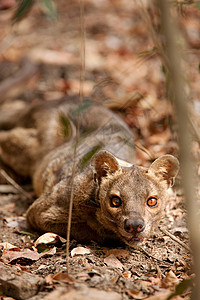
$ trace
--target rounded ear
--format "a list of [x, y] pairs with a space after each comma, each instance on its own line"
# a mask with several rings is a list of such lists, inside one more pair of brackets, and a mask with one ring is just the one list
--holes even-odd
[[95, 172], [95, 179], [97, 179], [99, 183], [100, 182], [102, 177], [105, 177], [109, 175], [114, 173], [120, 169], [119, 163], [118, 162], [114, 155], [113, 155], [109, 152], [104, 150], [100, 150], [95, 156], [93, 160], [92, 165], [94, 166]]
[[168, 188], [172, 186], [173, 186], [175, 178], [179, 170], [179, 163], [178, 159], [171, 155], [164, 155], [154, 161], [151, 165], [149, 169], [149, 171], [153, 172], [157, 178], [161, 181], [166, 181]]

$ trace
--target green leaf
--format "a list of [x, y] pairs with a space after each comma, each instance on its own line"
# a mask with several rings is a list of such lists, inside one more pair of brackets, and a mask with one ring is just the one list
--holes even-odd
[[13, 16], [12, 19], [14, 23], [21, 20], [23, 18], [29, 13], [35, 1], [33, 0], [20, 0], [16, 11]]
[[68, 138], [71, 137], [72, 133], [72, 128], [69, 120], [66, 116], [65, 114], [61, 113], [59, 117], [61, 126], [61, 132], [62, 130], [61, 134]]
[[55, 8], [55, 2], [52, 0], [39, 0], [44, 3], [43, 4], [46, 9], [46, 14], [47, 14], [49, 18], [54, 19], [58, 18], [57, 17], [57, 12]]
[[188, 289], [186, 288], [192, 287], [193, 285], [193, 281], [190, 279], [184, 279], [186, 280], [182, 280], [176, 287], [175, 290], [167, 299], [167, 300], [171, 300], [174, 296], [181, 295]]
[[103, 147], [101, 146], [103, 145], [99, 144], [97, 145], [96, 145], [89, 150], [83, 157], [80, 162], [80, 167], [82, 168], [89, 162], [90, 162], [91, 159], [94, 155], [96, 153]]
[[43, 253], [48, 252], [51, 248], [45, 244], [41, 244], [36, 247], [38, 251], [38, 253]]
[[142, 51], [137, 55], [140, 57], [150, 56], [156, 54], [157, 52], [157, 48], [155, 47], [152, 48], [144, 51]]
[[34, 236], [35, 234], [29, 232], [23, 231], [19, 231], [19, 233], [25, 235]]
[[161, 71], [164, 72], [162, 73], [166, 75], [167, 71], [166, 73], [166, 68], [164, 64], [161, 65]]

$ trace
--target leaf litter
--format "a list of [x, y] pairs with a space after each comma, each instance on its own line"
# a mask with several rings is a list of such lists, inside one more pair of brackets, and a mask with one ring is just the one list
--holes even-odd
[[[111, 246], [107, 248], [92, 242], [88, 245], [81, 245], [71, 240], [70, 270], [67, 274], [66, 261], [65, 241], [56, 235], [48, 233], [39, 237], [37, 233], [31, 233], [24, 222], [24, 215], [28, 205], [17, 191], [9, 186], [5, 188], [5, 182], [1, 178], [3, 187], [0, 191], [1, 232], [0, 243], [2, 270], [4, 265], [10, 266], [9, 275], [15, 266], [20, 274], [30, 273], [45, 279], [42, 289], [36, 288], [35, 296], [31, 295], [30, 300], [49, 299], [69, 299], [75, 297], [83, 299], [147, 299], [151, 300], [173, 299], [190, 299], [191, 281], [194, 276], [191, 265], [191, 256], [189, 252], [165, 233], [156, 231], [154, 237], [146, 240], [137, 248]], [[161, 61], [154, 50], [145, 55], [145, 50], [154, 48], [147, 29], [141, 17], [138, 5], [127, 0], [111, 1], [102, 1], [88, 0], [85, 4], [87, 38], [86, 43], [86, 83], [84, 89], [84, 96], [92, 95], [97, 100], [103, 101], [106, 106], [111, 107], [125, 120], [133, 132], [135, 138], [138, 164], [148, 166], [151, 160], [163, 154], [169, 153], [178, 155], [178, 148], [176, 138], [169, 129], [173, 126], [173, 110], [171, 104], [165, 100], [165, 84]], [[16, 29], [19, 39], [14, 40], [0, 56], [0, 65], [6, 62], [7, 72], [4, 79], [14, 74], [13, 69], [19, 69], [21, 59], [28, 53], [30, 59], [36, 63], [40, 60], [39, 74], [31, 79], [26, 86], [26, 94], [23, 87], [16, 90], [10, 105], [17, 99], [21, 105], [25, 106], [29, 103], [40, 101], [38, 95], [46, 101], [59, 97], [76, 94], [79, 90], [79, 64], [77, 40], [79, 1], [62, 1], [58, 2], [59, 19], [57, 24], [50, 24], [37, 5], [30, 12], [29, 17], [21, 21]], [[189, 241], [183, 195], [177, 184], [169, 197], [161, 225], [187, 245]], [[199, 17], [197, 9], [191, 5], [186, 8], [185, 18], [179, 20], [191, 49], [196, 48], [199, 44], [199, 39], [195, 32], [199, 32], [200, 26], [196, 21]], [[191, 51], [187, 68], [191, 76], [192, 98], [197, 115], [195, 122], [199, 123], [198, 106], [200, 95], [199, 82], [200, 76], [196, 67], [197, 57], [196, 52]], [[1, 34], [6, 32], [13, 12], [8, 9], [2, 20]], [[126, 101], [125, 105], [120, 102], [127, 95], [137, 95], [134, 101]], [[199, 142], [194, 145], [195, 157], [199, 155]], [[9, 298], [2, 294], [2, 299]], [[4, 112], [8, 104], [4, 104]]]

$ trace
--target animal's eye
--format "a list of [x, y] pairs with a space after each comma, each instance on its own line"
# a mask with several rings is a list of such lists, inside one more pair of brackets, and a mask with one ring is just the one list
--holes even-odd
[[149, 207], [156, 207], [158, 204], [158, 199], [155, 197], [151, 197], [149, 198], [148, 198], [147, 202], [146, 202]]
[[120, 206], [121, 206], [122, 202], [120, 198], [121, 197], [115, 196], [113, 196], [110, 200], [110, 204], [112, 207], [116, 207], [116, 208]]

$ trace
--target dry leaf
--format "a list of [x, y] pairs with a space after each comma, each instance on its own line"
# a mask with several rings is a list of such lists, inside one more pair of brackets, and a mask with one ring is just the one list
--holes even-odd
[[105, 256], [110, 256], [108, 255], [112, 254], [118, 258], [120, 259], [123, 258], [127, 258], [129, 256], [129, 252], [127, 250], [123, 249], [111, 249], [107, 250], [104, 250]]
[[69, 61], [72, 63], [72, 62], [76, 63], [76, 57], [74, 57], [69, 53], [64, 52], [60, 51], [58, 52], [56, 51], [39, 48], [35, 48], [30, 52], [29, 56], [32, 60], [36, 62], [40, 62], [48, 64], [53, 64], [51, 63], [58, 65], [62, 65]]
[[7, 250], [20, 251], [20, 248], [17, 247], [7, 242], [2, 242], [4, 243], [0, 243], [0, 249]]
[[146, 284], [149, 285], [153, 285], [151, 284], [156, 285], [160, 286], [161, 282], [161, 278], [160, 280], [159, 276], [155, 277], [149, 277], [150, 282], [147, 281]]
[[20, 266], [20, 269], [25, 272], [32, 273], [30, 269], [25, 266]]
[[109, 255], [109, 256], [104, 259], [104, 262], [107, 266], [121, 269], [122, 271], [124, 267], [122, 263], [112, 254]]
[[170, 270], [162, 281], [161, 287], [166, 288], [174, 289], [174, 285], [175, 286], [179, 283], [179, 279], [176, 276], [173, 271]]
[[45, 280], [48, 285], [52, 285], [53, 283], [53, 275], [52, 274], [48, 274], [45, 278]]
[[148, 137], [148, 141], [150, 144], [154, 144], [158, 147], [159, 144], [160, 146], [160, 147], [164, 144], [169, 142], [170, 138], [170, 132], [168, 128], [166, 130], [160, 133], [152, 134]]
[[89, 276], [88, 272], [83, 272], [85, 271], [78, 273], [77, 276], [78, 279], [86, 281], [89, 277]]
[[40, 253], [40, 257], [45, 257], [54, 255], [56, 252], [56, 247], [53, 247], [53, 248], [48, 251], [47, 251]]
[[37, 260], [40, 258], [40, 254], [36, 252], [29, 249], [23, 249], [25, 250], [17, 251], [9, 251], [5, 250], [2, 255], [1, 258], [2, 261], [6, 263], [19, 263], [23, 264], [28, 261], [32, 262]]
[[60, 272], [58, 273], [53, 276], [53, 280], [55, 280], [60, 282], [69, 283], [67, 284], [72, 284], [74, 283], [74, 279], [68, 274], [66, 273]]
[[76, 255], [86, 255], [91, 253], [91, 250], [89, 248], [81, 247], [75, 247], [77, 248], [73, 248], [71, 252], [71, 256], [74, 257]]
[[65, 243], [66, 241], [67, 240], [54, 233], [49, 232], [47, 233], [46, 233], [41, 236], [35, 241], [34, 246], [36, 247], [42, 244], [48, 245], [51, 244], [56, 244], [58, 242]]
[[127, 289], [126, 291], [128, 294], [129, 295], [133, 297], [133, 299], [141, 300], [145, 298], [146, 300], [146, 295], [145, 295], [140, 291], [135, 290], [131, 290]]
[[126, 279], [130, 279], [132, 275], [133, 274], [129, 271], [125, 272], [124, 271], [123, 275]]

